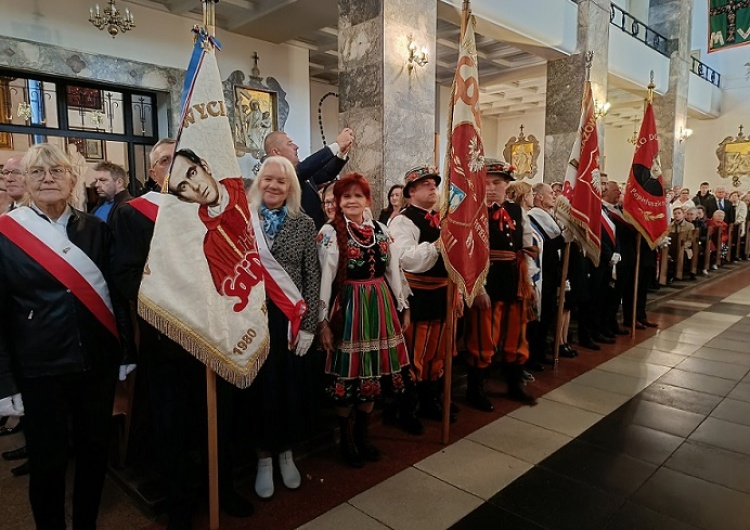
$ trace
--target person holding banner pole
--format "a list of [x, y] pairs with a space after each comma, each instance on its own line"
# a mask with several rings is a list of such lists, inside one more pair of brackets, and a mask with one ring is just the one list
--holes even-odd
[[274, 494], [273, 473], [273, 455], [277, 453], [279, 468], [285, 487], [296, 490], [301, 484], [300, 474], [295, 465], [291, 447], [311, 433], [313, 413], [312, 366], [308, 354], [317, 327], [321, 272], [315, 241], [317, 231], [313, 220], [302, 211], [300, 204], [302, 193], [293, 165], [283, 156], [271, 156], [265, 160], [248, 195], [253, 226], [266, 275], [267, 305], [270, 335], [270, 354], [250, 388], [258, 462], [255, 490], [260, 498], [269, 498]]
[[327, 351], [326, 372], [332, 379], [328, 392], [335, 404], [340, 427], [340, 449], [345, 462], [355, 468], [363, 467], [365, 460], [378, 461], [380, 453], [369, 441], [368, 426], [375, 399], [381, 395], [381, 384], [399, 394], [405, 390], [404, 377], [408, 377], [410, 363], [402, 331], [410, 326], [410, 315], [407, 299], [411, 293], [400, 266], [399, 259], [391, 249], [390, 236], [385, 226], [365, 217], [365, 209], [370, 206], [371, 188], [363, 175], [352, 172], [334, 184], [336, 211], [333, 221], [322, 228], [318, 236], [319, 257], [322, 271], [320, 299], [319, 336], [321, 346]]
[[32, 146], [21, 161], [31, 203], [0, 217], [0, 404], [0, 415], [25, 415], [24, 427], [30, 466], [29, 497], [37, 528], [66, 528], [65, 496], [69, 425], [71, 420], [76, 465], [72, 517], [74, 528], [95, 528], [108, 461], [110, 425], [116, 381], [125, 379], [135, 367], [135, 353], [127, 306], [111, 285], [112, 235], [105, 222], [69, 206], [76, 179], [71, 163], [66, 154], [53, 144], [42, 143]]

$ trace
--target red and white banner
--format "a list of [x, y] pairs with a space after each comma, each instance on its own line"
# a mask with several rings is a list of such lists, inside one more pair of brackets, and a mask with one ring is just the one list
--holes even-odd
[[138, 211], [153, 222], [156, 222], [159, 207], [162, 203], [164, 195], [160, 193], [152, 191], [143, 195], [130, 200], [128, 204]]
[[581, 116], [579, 128], [568, 165], [562, 192], [557, 198], [556, 209], [556, 217], [561, 226], [570, 230], [575, 240], [585, 255], [598, 267], [601, 245], [600, 239], [602, 210], [599, 162], [599, 151], [597, 127], [590, 81], [586, 80], [584, 87]]
[[646, 107], [636, 146], [630, 173], [626, 185], [623, 201], [623, 215], [642, 235], [653, 250], [668, 230], [667, 206], [659, 155], [659, 144], [652, 104], [648, 103]]
[[[234, 147], [215, 51], [215, 40], [202, 33], [198, 37], [187, 80], [181, 126], [170, 172], [163, 187], [164, 194], [160, 202], [147, 266], [144, 272], [139, 295], [138, 311], [143, 318], [205, 364], [224, 379], [238, 387], [245, 388], [251, 384], [268, 355], [269, 339], [263, 271]], [[148, 204], [141, 203], [144, 213], [154, 209]]]
[[50, 223], [39, 216], [30, 207], [20, 207], [0, 217], [0, 231], [12, 242], [68, 289], [115, 337], [119, 337], [108, 287], [104, 277], [98, 267], [86, 253], [52, 227]]
[[458, 63], [453, 83], [446, 163], [447, 178], [443, 184], [444, 197], [441, 216], [444, 220], [441, 229], [441, 251], [448, 274], [470, 305], [484, 283], [489, 265], [489, 246], [488, 211], [485, 205], [485, 176], [484, 153], [481, 136], [481, 120], [479, 108], [479, 80], [473, 16], [466, 21], [466, 30], [459, 48]]

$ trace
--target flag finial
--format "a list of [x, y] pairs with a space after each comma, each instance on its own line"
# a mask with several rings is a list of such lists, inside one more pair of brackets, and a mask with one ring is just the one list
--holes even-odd
[[653, 98], [655, 86], [654, 79], [654, 70], [650, 70], [650, 79], [649, 83], [647, 87], [648, 92], [647, 96], [647, 100], [649, 104], [653, 102]]

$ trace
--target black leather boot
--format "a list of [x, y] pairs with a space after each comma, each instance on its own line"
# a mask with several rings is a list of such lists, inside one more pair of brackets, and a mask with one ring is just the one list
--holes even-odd
[[466, 399], [471, 406], [481, 411], [490, 412], [494, 410], [493, 404], [486, 396], [484, 390], [484, 383], [485, 369], [473, 367], [468, 367], [467, 372], [467, 386]]
[[370, 443], [369, 436], [369, 424], [371, 413], [365, 412], [360, 410], [356, 410], [354, 428], [354, 439], [356, 447], [361, 457], [368, 461], [375, 462], [380, 460], [380, 452]]
[[431, 381], [423, 381], [416, 384], [419, 398], [419, 416], [428, 419], [438, 421], [442, 421], [442, 406], [438, 399], [437, 382]]
[[508, 391], [508, 397], [513, 400], [532, 406], [536, 405], [537, 401], [535, 397], [526, 391], [523, 376], [523, 366], [515, 364], [507, 364], [506, 368]]
[[424, 427], [417, 416], [418, 412], [418, 400], [413, 382], [406, 386], [405, 392], [398, 395], [398, 422], [400, 427], [409, 434], [420, 435], [424, 433]]
[[354, 468], [360, 468], [364, 466], [364, 461], [354, 441], [353, 430], [354, 415], [353, 413], [346, 417], [337, 416], [339, 422], [340, 432], [340, 451], [345, 463]]

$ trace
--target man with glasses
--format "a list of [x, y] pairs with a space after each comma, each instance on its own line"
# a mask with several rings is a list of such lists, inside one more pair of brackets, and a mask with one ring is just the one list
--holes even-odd
[[21, 205], [21, 201], [26, 193], [26, 186], [24, 182], [21, 166], [22, 155], [18, 155], [9, 158], [5, 164], [1, 172], [5, 189], [13, 202], [10, 207], [9, 211], [14, 209]]
[[165, 138], [158, 141], [152, 148], [149, 154], [150, 169], [149, 170], [149, 178], [145, 186], [145, 191], [161, 191], [161, 188], [171, 165], [173, 156], [176, 148], [176, 140], [169, 138]]

